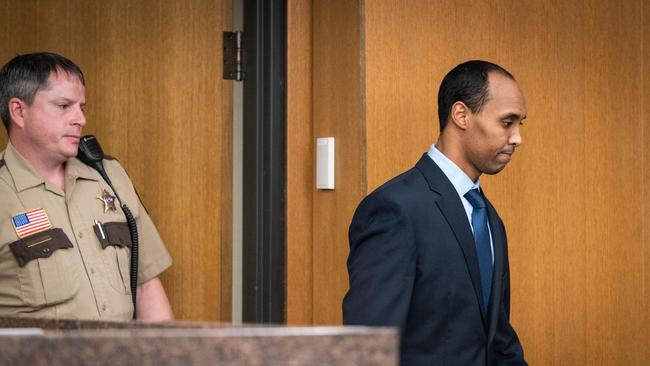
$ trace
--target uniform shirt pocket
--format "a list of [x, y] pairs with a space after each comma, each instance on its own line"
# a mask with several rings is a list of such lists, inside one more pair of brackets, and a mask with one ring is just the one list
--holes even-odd
[[8, 245], [20, 267], [23, 267], [32, 260], [40, 258], [48, 258], [57, 250], [61, 249], [72, 248], [72, 244], [63, 231], [59, 228], [47, 230], [41, 233], [20, 239]]
[[124, 222], [109, 222], [103, 225], [100, 231], [98, 226], [94, 226], [94, 230], [103, 249], [103, 260], [108, 272], [111, 286], [120, 293], [126, 294], [130, 293], [130, 255], [131, 239], [128, 224]]
[[69, 249], [74, 247], [62, 229], [54, 228], [18, 240], [8, 245], [9, 246], [18, 264], [17, 275], [21, 288], [23, 302], [27, 305], [35, 307], [58, 304], [71, 299], [79, 290], [77, 275], [67, 261], [70, 256]]

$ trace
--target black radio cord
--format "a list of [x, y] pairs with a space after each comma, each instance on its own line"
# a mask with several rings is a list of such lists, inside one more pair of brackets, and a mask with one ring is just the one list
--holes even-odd
[[136, 319], [136, 306], [137, 288], [138, 266], [138, 261], [139, 247], [137, 225], [135, 219], [127, 205], [123, 203], [121, 207], [125, 215], [129, 229], [132, 243], [131, 247], [130, 274], [130, 286], [133, 305], [134, 307], [133, 318]]
[[138, 261], [139, 250], [137, 224], [133, 215], [127, 205], [122, 201], [107, 175], [100, 171], [105, 180], [111, 188], [116, 197], [121, 204], [121, 208], [125, 216], [129, 230], [132, 244], [131, 247], [130, 270], [130, 287], [133, 306], [133, 319], [136, 319], [137, 305], [136, 307], [137, 293]]

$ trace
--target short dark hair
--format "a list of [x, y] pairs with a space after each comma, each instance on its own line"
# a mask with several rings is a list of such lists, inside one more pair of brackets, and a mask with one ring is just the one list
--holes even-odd
[[438, 97], [438, 113], [440, 125], [440, 132], [442, 132], [447, 124], [452, 105], [458, 101], [462, 102], [470, 109], [472, 113], [479, 113], [489, 97], [488, 92], [489, 83], [487, 75], [491, 72], [496, 72], [515, 80], [513, 76], [503, 68], [493, 63], [480, 60], [471, 60], [456, 66], [445, 76], [440, 86]]
[[20, 55], [16, 56], [0, 69], [0, 116], [8, 133], [10, 128], [10, 116], [8, 106], [10, 98], [18, 98], [28, 104], [33, 103], [36, 93], [40, 90], [49, 88], [49, 78], [52, 73], [62, 71], [72, 76], [76, 76], [83, 85], [85, 85], [83, 73], [79, 67], [70, 60], [58, 54], [45, 52]]

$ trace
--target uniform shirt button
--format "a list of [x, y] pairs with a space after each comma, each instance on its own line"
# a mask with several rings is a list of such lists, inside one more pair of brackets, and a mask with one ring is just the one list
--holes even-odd
[[103, 304], [102, 307], [102, 311], [106, 311], [107, 308], [105, 304]]
[[81, 230], [78, 234], [79, 238], [83, 238], [83, 236], [84, 236], [82, 231]]
[[90, 272], [91, 274], [95, 274], [95, 272], [94, 268], [90, 268]]

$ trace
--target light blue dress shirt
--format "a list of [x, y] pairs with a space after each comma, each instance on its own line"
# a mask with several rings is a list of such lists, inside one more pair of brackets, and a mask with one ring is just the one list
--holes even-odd
[[[427, 154], [438, 166], [450, 181], [458, 194], [464, 207], [470, 226], [473, 229], [471, 217], [472, 217], [473, 207], [469, 201], [463, 196], [472, 189], [480, 188], [480, 183], [478, 179], [474, 182], [453, 162], [438, 150], [434, 144], [430, 148]], [[494, 254], [493, 241], [490, 226], [488, 221], [488, 229], [490, 233], [490, 241], [493, 264], [494, 262]]]

